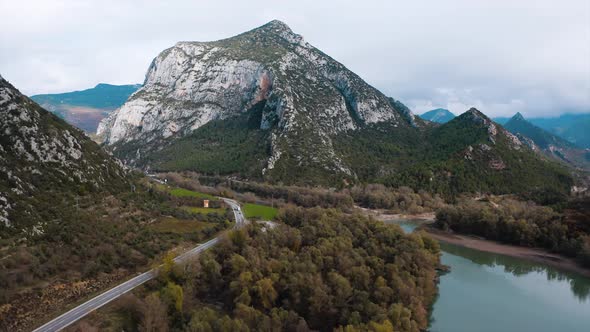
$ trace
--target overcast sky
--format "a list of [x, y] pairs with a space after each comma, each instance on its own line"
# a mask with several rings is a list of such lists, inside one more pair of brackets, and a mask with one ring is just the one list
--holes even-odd
[[142, 82], [151, 60], [162, 50], [181, 40], [204, 41], [225, 38], [256, 27], [274, 19], [282, 20], [309, 42], [342, 63], [386, 94], [404, 102], [418, 114], [440, 106], [458, 114], [473, 106], [492, 116], [507, 116], [519, 111], [526, 116], [550, 116], [568, 112], [590, 112], [590, 0], [514, 0], [348, 1], [303, 0], [291, 1], [226, 0], [162, 1], [101, 0], [97, 1], [75, 0], [0, 0], [0, 73], [26, 94], [65, 92], [91, 87], [100, 82], [123, 84]]

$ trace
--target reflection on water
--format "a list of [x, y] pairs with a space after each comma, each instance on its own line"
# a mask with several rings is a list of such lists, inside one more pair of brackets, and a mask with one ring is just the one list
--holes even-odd
[[[493, 331], [577, 331], [590, 332], [590, 279], [574, 273], [563, 272], [546, 265], [532, 262], [523, 259], [485, 252], [441, 242], [442, 256], [442, 263], [451, 267], [451, 272], [441, 277], [439, 288], [439, 295], [433, 307], [430, 332]], [[421, 221], [402, 220], [393, 222], [399, 224], [404, 231], [411, 232]]]
[[523, 276], [533, 272], [544, 275], [548, 281], [563, 282], [569, 284], [572, 292], [581, 302], [590, 301], [590, 280], [578, 274], [558, 270], [550, 266], [533, 262], [526, 260], [498, 254], [484, 252], [455, 245], [441, 242], [441, 249], [447, 253], [465, 258], [474, 263], [494, 268], [495, 267], [501, 268], [504, 272], [509, 273], [515, 276]]
[[425, 222], [422, 220], [404, 219], [401, 219], [397, 220], [386, 220], [383, 222], [390, 224], [396, 224], [400, 226], [404, 231], [404, 232], [408, 233], [412, 232], [416, 227]]

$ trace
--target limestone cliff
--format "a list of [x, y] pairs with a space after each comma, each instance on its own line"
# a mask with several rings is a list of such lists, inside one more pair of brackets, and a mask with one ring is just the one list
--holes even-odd
[[[273, 21], [263, 26], [231, 38], [212, 42], [180, 42], [158, 55], [149, 67], [144, 84], [127, 102], [99, 125], [98, 132], [104, 139], [105, 143], [125, 152], [117, 154], [130, 164], [142, 164], [142, 159], [154, 151], [176, 139], [188, 135], [196, 129], [213, 120], [229, 118], [243, 113], [262, 102], [264, 105], [258, 128], [269, 131], [270, 149], [264, 172], [268, 172], [288, 154], [301, 165], [319, 168], [351, 175], [351, 171], [334, 152], [332, 137], [339, 132], [356, 129], [372, 123], [389, 122], [401, 127], [420, 126], [413, 114], [402, 104], [385, 96], [342, 65], [306, 42], [282, 22]], [[302, 146], [296, 142], [306, 142]]]

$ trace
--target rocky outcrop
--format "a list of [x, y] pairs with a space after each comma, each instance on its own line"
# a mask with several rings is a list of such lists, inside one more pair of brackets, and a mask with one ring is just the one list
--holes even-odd
[[477, 124], [486, 128], [488, 135], [488, 140], [495, 145], [498, 135], [500, 135], [507, 138], [510, 144], [509, 145], [512, 149], [519, 150], [523, 144], [519, 138], [502, 127], [498, 125], [488, 117], [480, 111], [475, 108], [470, 108], [468, 111], [461, 115], [461, 117], [469, 120]]
[[[69, 192], [77, 192], [81, 190], [100, 190], [114, 183], [125, 183], [125, 174], [120, 165], [80, 131], [43, 109], [30, 99], [23, 95], [9, 83], [0, 77], [0, 226], [13, 227], [12, 211], [16, 210], [29, 221], [35, 221], [35, 203], [48, 197], [57, 201]], [[42, 232], [41, 228], [37, 225], [28, 230], [35, 233]], [[55, 194], [48, 193], [55, 190]]]
[[[155, 150], [173, 140], [188, 135], [194, 130], [213, 120], [231, 117], [246, 112], [261, 101], [265, 102], [258, 128], [272, 132], [271, 147], [265, 171], [271, 170], [288, 152], [296, 161], [350, 175], [349, 170], [334, 152], [332, 138], [336, 133], [379, 122], [391, 122], [398, 126], [419, 126], [412, 112], [400, 103], [389, 99], [339, 63], [306, 42], [281, 21], [273, 21], [261, 27], [231, 38], [212, 42], [180, 42], [158, 55], [149, 67], [144, 84], [120, 109], [114, 112], [99, 125], [98, 132], [116, 153], [128, 162], [135, 164]], [[305, 147], [295, 143], [306, 141]]]

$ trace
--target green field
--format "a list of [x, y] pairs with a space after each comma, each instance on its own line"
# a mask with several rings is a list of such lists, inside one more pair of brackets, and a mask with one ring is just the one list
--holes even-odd
[[206, 215], [210, 213], [214, 213], [219, 215], [223, 215], [227, 209], [223, 208], [207, 208], [201, 207], [183, 206], [182, 209], [191, 213], [199, 214], [203, 214]]
[[247, 203], [249, 204], [244, 204], [243, 209], [246, 218], [259, 218], [265, 220], [273, 220], [276, 216], [278, 212], [278, 209], [268, 206], [253, 204]]
[[216, 200], [218, 199], [214, 196], [207, 194], [189, 190], [182, 188], [175, 188], [171, 190], [170, 189], [170, 194], [176, 197], [193, 197], [207, 199], [212, 200]]

